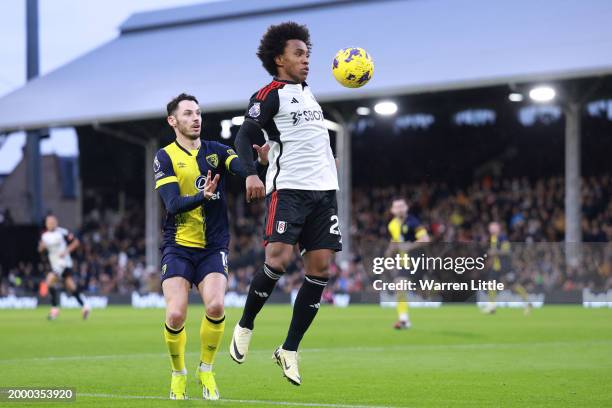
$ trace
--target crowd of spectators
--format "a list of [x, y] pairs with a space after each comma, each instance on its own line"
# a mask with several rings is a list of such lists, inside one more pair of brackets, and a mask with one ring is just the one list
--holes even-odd
[[[474, 243], [486, 245], [489, 239], [487, 225], [493, 221], [500, 222], [503, 230], [513, 244], [512, 271], [522, 281], [530, 281], [535, 288], [568, 290], [588, 287], [596, 289], [612, 289], [612, 179], [608, 174], [582, 179], [582, 258], [578, 265], [565, 265], [564, 247], [564, 178], [556, 177], [538, 180], [518, 179], [495, 180], [487, 178], [465, 187], [454, 188], [443, 183], [435, 183], [354, 189], [352, 200], [352, 236], [354, 251], [350, 260], [333, 266], [328, 292], [356, 292], [371, 287], [371, 258], [383, 255], [388, 244], [387, 224], [391, 217], [388, 210], [393, 197], [404, 197], [410, 204], [410, 211], [428, 230], [435, 243]], [[160, 289], [159, 267], [145, 264], [144, 214], [139, 203], [129, 203], [122, 212], [99, 207], [85, 214], [81, 229], [77, 233], [82, 245], [74, 254], [75, 272], [83, 289], [90, 294], [128, 294], [133, 291], [157, 293]], [[242, 194], [228, 193], [231, 230], [229, 290], [246, 293], [251, 277], [263, 265], [264, 249], [261, 234], [265, 210], [263, 202], [247, 205]], [[0, 295], [35, 292], [47, 269], [43, 261], [36, 263], [21, 262], [14, 268], [1, 272]], [[303, 263], [297, 255], [294, 262], [278, 285], [278, 290], [289, 292], [302, 283]]]

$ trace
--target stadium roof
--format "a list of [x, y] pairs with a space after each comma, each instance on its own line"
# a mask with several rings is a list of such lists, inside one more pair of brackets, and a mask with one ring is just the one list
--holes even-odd
[[[605, 0], [508, 0], [504, 1], [474, 0], [349, 1], [309, 0], [254, 0], [212, 3], [134, 14], [122, 25], [119, 37], [54, 71], [34, 80], [0, 100], [0, 131], [133, 120], [163, 116], [166, 102], [173, 96], [183, 91], [195, 94], [206, 112], [244, 108], [250, 95], [270, 80], [255, 55], [260, 36], [270, 24], [291, 20], [310, 26], [313, 44], [309, 81], [320, 101], [327, 102], [358, 98], [483, 86], [497, 84], [591, 76], [612, 73], [612, 2]], [[331, 75], [331, 62], [336, 50], [349, 46], [359, 46], [368, 50], [376, 63], [374, 79], [361, 90], [340, 88]]]

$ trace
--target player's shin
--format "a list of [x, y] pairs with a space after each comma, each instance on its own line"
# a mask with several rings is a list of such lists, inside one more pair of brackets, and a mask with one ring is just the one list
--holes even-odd
[[272, 268], [265, 263], [263, 269], [257, 272], [252, 280], [247, 298], [241, 319], [239, 323], [240, 327], [244, 328], [253, 329], [255, 318], [271, 294], [277, 282], [284, 272]]
[[222, 339], [225, 327], [225, 316], [218, 318], [212, 318], [206, 314], [202, 320], [200, 328], [200, 371], [211, 371], [213, 363]]
[[164, 330], [164, 337], [169, 353], [173, 372], [185, 372], [185, 349], [187, 336], [186, 335], [186, 331], [184, 327], [178, 329], [170, 328], [166, 323]]
[[306, 275], [304, 282], [297, 295], [294, 305], [292, 318], [287, 337], [282, 347], [283, 350], [296, 351], [305, 333], [314, 319], [319, 309], [323, 291], [327, 283], [328, 279], [314, 276]]
[[51, 304], [53, 308], [59, 307], [58, 306], [58, 290], [56, 287], [52, 286], [49, 287], [49, 292], [51, 300]]
[[398, 291], [396, 294], [397, 302], [396, 309], [398, 316], [398, 320], [403, 322], [407, 322], [409, 320], [408, 315], [408, 311], [409, 309], [407, 291]]
[[82, 298], [82, 296], [79, 290], [77, 289], [75, 289], [75, 290], [72, 294], [76, 299], [80, 306], [82, 307], [84, 306], [84, 302]]

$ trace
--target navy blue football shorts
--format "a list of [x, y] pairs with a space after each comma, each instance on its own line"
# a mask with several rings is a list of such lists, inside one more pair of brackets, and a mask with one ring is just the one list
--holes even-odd
[[182, 246], [166, 246], [162, 248], [161, 269], [161, 281], [169, 278], [178, 276], [182, 277], [191, 283], [196, 286], [210, 273], [223, 273], [227, 278], [228, 272], [227, 262], [228, 252], [226, 248], [214, 249], [206, 248], [202, 249], [198, 248], [190, 248]]

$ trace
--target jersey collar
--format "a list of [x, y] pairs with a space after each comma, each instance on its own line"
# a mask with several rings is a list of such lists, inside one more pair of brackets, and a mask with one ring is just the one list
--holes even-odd
[[[294, 81], [278, 79], [279, 78], [275, 77], [273, 79], [274, 81], [283, 83], [287, 84], [298, 85], [299, 83]], [[308, 85], [305, 81], [301, 83], [302, 87], [303, 88], [307, 86], [309, 86]]]
[[[188, 155], [191, 156], [193, 156], [191, 152], [187, 149], [180, 145], [176, 139], [174, 142], [178, 147], [180, 149]], [[198, 153], [199, 153], [202, 147], [201, 145], [199, 149], [198, 148]]]

